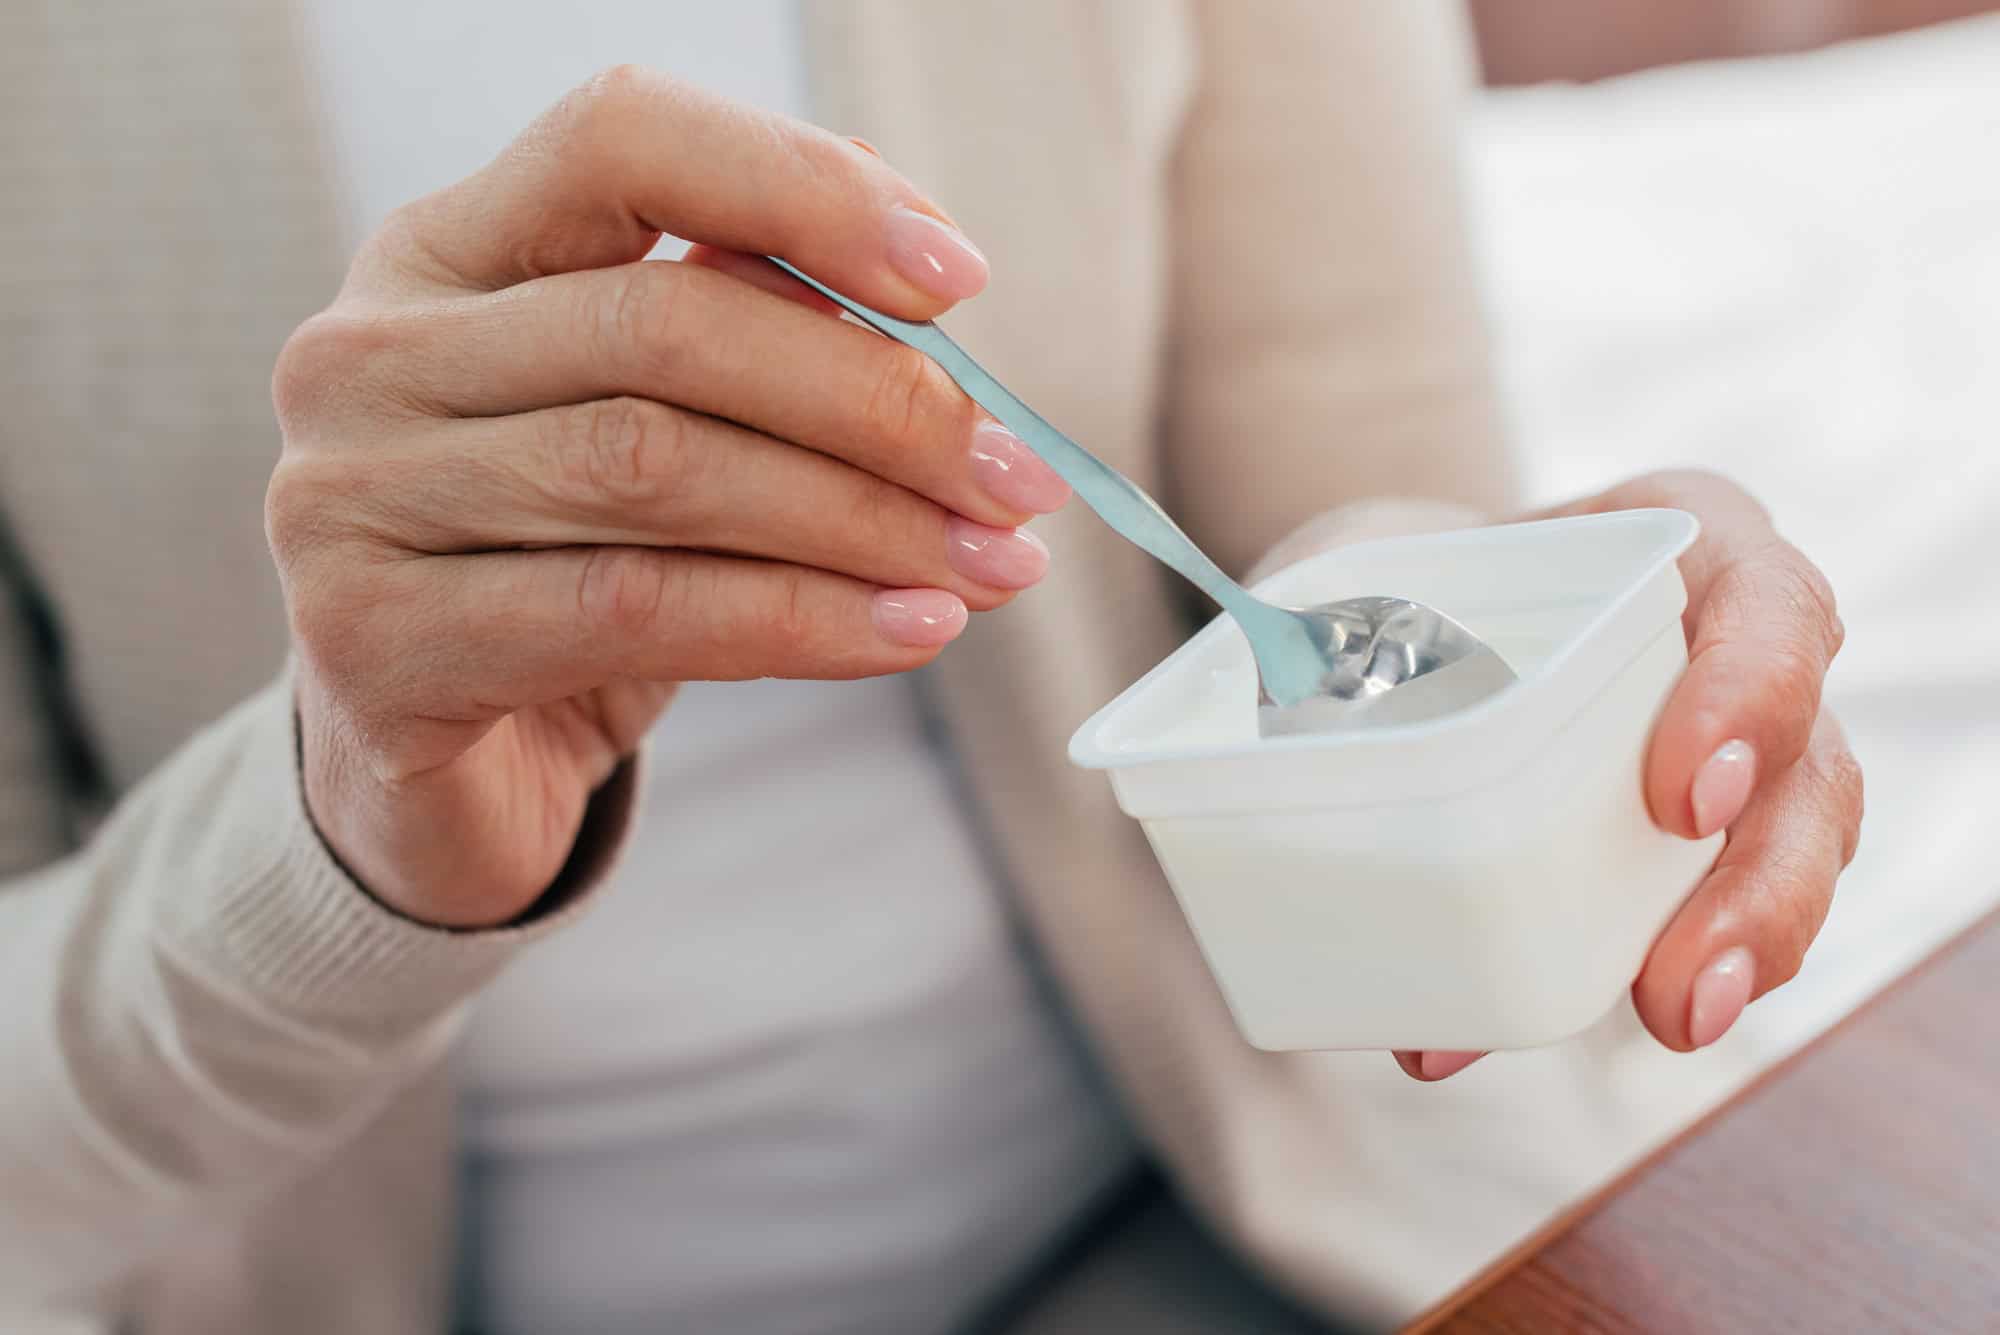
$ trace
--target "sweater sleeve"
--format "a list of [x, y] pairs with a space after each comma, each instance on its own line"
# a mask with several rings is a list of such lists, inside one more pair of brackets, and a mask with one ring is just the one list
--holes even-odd
[[1417, 497], [1499, 513], [1511, 504], [1514, 478], [1504, 442], [1461, 176], [1461, 121], [1472, 75], [1470, 44], [1458, 8], [1438, 0], [1390, 4], [1246, 4], [1233, 0], [1201, 0], [1193, 6], [1200, 69], [1169, 180], [1173, 235], [1171, 365], [1163, 407], [1173, 512], [1220, 562], [1240, 573], [1282, 535], [1334, 503], [1384, 496]]
[[[432, 929], [385, 911], [344, 873], [315, 833], [301, 799], [291, 684], [283, 677], [184, 746], [123, 801], [86, 847], [0, 886], [0, 1016], [0, 1292], [11, 1302], [89, 1301], [171, 1236], [301, 1173], [328, 1154], [441, 1054], [472, 995], [526, 945], [572, 918], [590, 896], [578, 893], [521, 928], [461, 933]], [[573, 867], [583, 889], [601, 877], [629, 819], [636, 778], [628, 762], [596, 796]], [[10, 739], [37, 722], [22, 699], [8, 699], [4, 727]], [[33, 777], [5, 773], [0, 791], [33, 790]]]

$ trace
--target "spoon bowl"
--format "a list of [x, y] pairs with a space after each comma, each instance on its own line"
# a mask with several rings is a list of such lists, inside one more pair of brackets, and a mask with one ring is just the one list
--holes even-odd
[[1470, 707], [1512, 684], [1517, 675], [1494, 650], [1456, 620], [1431, 607], [1403, 598], [1368, 596], [1284, 611], [1302, 622], [1305, 634], [1319, 650], [1323, 671], [1308, 694], [1282, 702], [1272, 694], [1259, 658], [1260, 693], [1258, 716], [1259, 735], [1268, 737], [1419, 722]]

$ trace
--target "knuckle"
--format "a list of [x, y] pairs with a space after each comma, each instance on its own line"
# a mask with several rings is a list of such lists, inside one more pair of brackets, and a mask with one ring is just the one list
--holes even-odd
[[368, 656], [357, 653], [362, 637], [356, 634], [362, 624], [352, 613], [356, 610], [351, 599], [342, 595], [338, 585], [325, 579], [291, 583], [287, 590], [287, 604], [294, 638], [301, 652], [323, 679], [342, 685], [354, 676], [353, 665]]
[[861, 180], [870, 169], [870, 162], [857, 155], [835, 136], [816, 127], [784, 125], [778, 142], [788, 155], [791, 163], [808, 181], [823, 186], [836, 186]]
[[1798, 972], [1830, 908], [1832, 879], [1813, 859], [1787, 859], [1779, 861], [1772, 869], [1765, 919], [1767, 950], [1760, 952], [1760, 965], [1769, 970], [1768, 986], [1774, 988], [1790, 981]]
[[375, 568], [363, 557], [350, 559], [346, 556], [290, 572], [283, 585], [291, 632], [301, 658], [334, 693], [348, 699], [368, 696], [367, 680], [382, 674], [384, 664], [406, 660], [408, 645], [401, 646], [403, 652], [386, 656], [379, 651], [376, 632], [380, 609], [389, 601]]
[[1830, 660], [1838, 651], [1844, 641], [1845, 629], [1838, 611], [1837, 598], [1831, 583], [1822, 570], [1796, 550], [1787, 546], [1792, 559], [1784, 565], [1794, 588], [1793, 603], [1802, 615], [1809, 618], [1819, 630], [1825, 647], [1825, 656]]
[[646, 107], [678, 88], [672, 77], [640, 64], [625, 62], [603, 68], [570, 91], [521, 140], [522, 149], [540, 155], [559, 157], [571, 163], [579, 173], [593, 173], [601, 163], [615, 159], [647, 113]]
[[1787, 738], [1794, 756], [1805, 748], [1818, 712], [1830, 652], [1820, 598], [1824, 580], [1798, 562], [1757, 567], [1739, 561], [1720, 573], [1710, 591], [1697, 654], [1712, 664], [1727, 661], [1731, 670], [1716, 679], [1717, 686], [1730, 692], [1747, 691], [1761, 721]]
[[394, 247], [411, 241], [422, 234], [424, 218], [435, 206], [442, 192], [433, 191], [404, 201], [389, 210], [368, 240], [367, 245], [372, 248]]
[[1827, 793], [1839, 839], [1840, 865], [1843, 869], [1851, 863], [1857, 851], [1865, 812], [1865, 782], [1862, 769], [1856, 757], [1844, 745], [1832, 749], [1820, 761], [1821, 788]]
[[1719, 571], [1707, 597], [1712, 631], [1744, 636], [1772, 626], [1813, 639], [1833, 616], [1834, 604], [1832, 589], [1822, 573], [1781, 539], [1771, 546], [1739, 556]]
[[1773, 643], [1766, 651], [1767, 673], [1762, 708], [1768, 719], [1782, 729], [1801, 752], [1807, 744], [1813, 724], [1818, 716], [1825, 665], [1823, 656], [1797, 636], [1788, 636]]
[[651, 509], [677, 496], [687, 481], [686, 429], [678, 415], [658, 405], [629, 396], [596, 401], [560, 414], [555, 454], [563, 489], [596, 508], [608, 504], [618, 510]]
[[672, 366], [691, 354], [700, 322], [682, 264], [643, 262], [626, 265], [594, 310], [594, 344], [609, 362], [630, 361], [634, 355], [645, 361]]
[[1791, 629], [1796, 652], [1807, 660], [1806, 666], [1817, 680], [1839, 646], [1840, 624], [1833, 591], [1823, 572], [1787, 546], [1784, 558], [1774, 563], [1774, 594], [1782, 614], [1778, 623]]
[[332, 503], [336, 489], [327, 475], [328, 466], [310, 457], [288, 452], [280, 458], [265, 492], [264, 515], [267, 544], [281, 575], [287, 577], [309, 564], [315, 555], [332, 543], [339, 528]]
[[619, 547], [593, 547], [580, 568], [577, 589], [577, 608], [586, 624], [605, 627], [622, 636], [641, 636], [657, 628], [667, 620], [668, 584], [666, 565], [647, 550]]
[[766, 674], [842, 679], [869, 674], [866, 650], [846, 634], [837, 599], [830, 598], [826, 576], [802, 566], [780, 566], [771, 571], [773, 581], [759, 597], [753, 626], [745, 626], [744, 665]]
[[1803, 948], [1796, 948], [1781, 936], [1777, 951], [1768, 958], [1759, 960], [1760, 975], [1756, 980], [1760, 994], [1776, 990], [1793, 980], [1803, 966], [1804, 958]]
[[428, 221], [447, 191], [436, 191], [404, 203], [391, 210], [364, 244], [356, 260], [356, 271], [366, 271], [382, 267], [407, 271], [420, 277], [449, 285], [457, 283], [459, 278], [438, 255], [431, 242]]
[[[922, 540], [910, 512], [926, 508], [936, 510], [935, 506], [892, 484], [869, 477], [854, 492], [847, 509], [849, 530], [866, 549], [889, 555], [915, 551]], [[943, 552], [942, 542], [935, 544], [935, 551]], [[941, 512], [935, 528], [942, 530]]]
[[863, 422], [871, 433], [896, 442], [913, 442], [948, 429], [954, 418], [969, 417], [969, 409], [961, 410], [959, 393], [940, 367], [923, 354], [901, 345], [883, 347], [881, 366], [864, 408]]
[[335, 307], [312, 316], [295, 329], [280, 350], [272, 373], [272, 400], [281, 428], [288, 436], [299, 434], [321, 415], [332, 396], [352, 392], [353, 385], [394, 342], [394, 333], [382, 319], [366, 317]]
[[577, 109], [584, 114], [595, 116], [618, 113], [649, 93], [658, 90], [667, 80], [667, 76], [646, 66], [633, 62], [620, 62], [597, 71], [580, 86], [573, 95], [578, 103]]
[[1754, 569], [1742, 560], [1730, 562], [1719, 571], [1709, 589], [1704, 610], [1703, 629], [1707, 639], [1718, 640], [1739, 636], [1757, 624], [1758, 585]]
[[783, 568], [780, 574], [781, 582], [772, 602], [772, 612], [768, 629], [773, 641], [780, 646], [811, 647], [822, 638], [809, 575], [803, 567], [792, 566]]
[[533, 139], [563, 143], [573, 152], [594, 144], [608, 143], [637, 113], [637, 106], [668, 83], [667, 77], [640, 64], [625, 62], [602, 68], [566, 94], [528, 136]]

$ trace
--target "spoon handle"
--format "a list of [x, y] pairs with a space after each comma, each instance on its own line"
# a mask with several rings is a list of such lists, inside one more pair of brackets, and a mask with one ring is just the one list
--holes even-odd
[[1111, 528], [1189, 580], [1245, 625], [1262, 624], [1278, 611], [1254, 598], [1218, 567], [1141, 487], [1059, 431], [1009, 391], [932, 322], [912, 323], [878, 312], [835, 291], [775, 257], [771, 262], [885, 335], [920, 352], [939, 365], [965, 393], [1022, 440], [1060, 475]]

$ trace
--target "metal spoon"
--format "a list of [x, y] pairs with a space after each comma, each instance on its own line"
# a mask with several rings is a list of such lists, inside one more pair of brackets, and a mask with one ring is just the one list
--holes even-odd
[[1516, 676], [1500, 656], [1457, 621], [1426, 605], [1394, 597], [1357, 597], [1297, 610], [1258, 600], [1217, 566], [1143, 489], [1061, 433], [998, 382], [932, 322], [913, 323], [880, 313], [829, 288], [775, 257], [772, 262], [883, 334], [928, 356], [972, 399], [1030, 446], [1114, 530], [1189, 580], [1232, 615], [1249, 642], [1259, 675], [1259, 732], [1265, 737], [1418, 721], [1468, 707], [1503, 689]]

